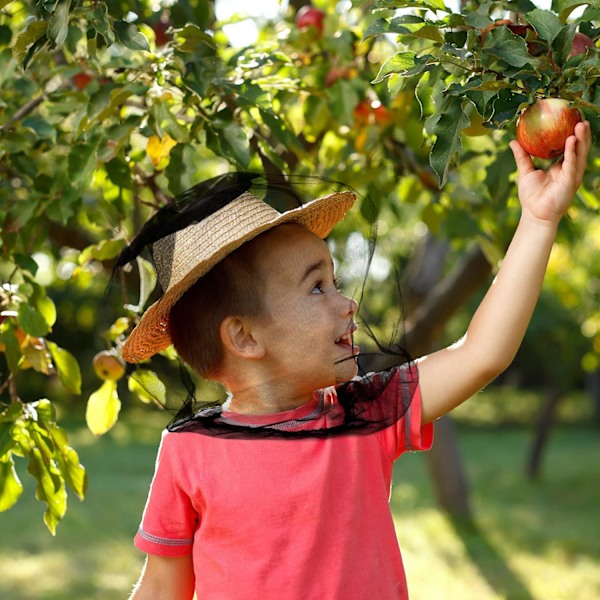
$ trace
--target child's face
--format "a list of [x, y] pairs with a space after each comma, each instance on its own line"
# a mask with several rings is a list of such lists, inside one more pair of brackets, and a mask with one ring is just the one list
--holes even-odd
[[351, 334], [356, 328], [353, 318], [357, 308], [357, 303], [339, 292], [336, 287], [332, 260], [327, 244], [317, 236], [298, 225], [282, 225], [264, 234], [257, 241], [260, 245], [260, 278], [265, 281], [264, 296], [265, 316], [257, 322], [257, 334], [266, 351], [263, 364], [269, 367], [269, 374], [277, 385], [290, 385], [290, 393], [312, 394], [313, 390], [350, 380], [358, 372], [354, 356], [359, 351], [352, 343]]

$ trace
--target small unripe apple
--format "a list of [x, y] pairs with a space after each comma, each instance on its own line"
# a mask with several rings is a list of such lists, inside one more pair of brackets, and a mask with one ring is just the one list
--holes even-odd
[[125, 373], [125, 367], [122, 361], [114, 354], [107, 350], [97, 352], [93, 359], [93, 367], [96, 374], [99, 378], [105, 381], [107, 380], [118, 381]]
[[588, 50], [586, 48], [595, 47], [593, 40], [586, 35], [580, 32], [576, 32], [574, 36], [571, 48], [567, 58], [581, 54], [583, 54]]
[[527, 153], [538, 158], [554, 158], [564, 153], [565, 143], [568, 137], [573, 135], [576, 124], [581, 121], [581, 116], [578, 110], [571, 107], [567, 100], [557, 98], [539, 99], [528, 107], [518, 119], [516, 129], [517, 140]]
[[324, 28], [324, 22], [325, 12], [308, 5], [305, 5], [299, 9], [296, 15], [296, 25], [301, 30], [312, 26], [317, 32], [318, 39], [322, 36]]

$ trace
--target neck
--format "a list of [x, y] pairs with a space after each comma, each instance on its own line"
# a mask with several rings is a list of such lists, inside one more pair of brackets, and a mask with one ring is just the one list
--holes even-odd
[[311, 400], [312, 394], [304, 394], [293, 397], [289, 395], [289, 390], [279, 390], [275, 389], [271, 386], [254, 386], [252, 387], [243, 389], [239, 388], [235, 389], [230, 388], [230, 397], [228, 403], [228, 409], [233, 412], [243, 414], [262, 415], [279, 413], [295, 409], [305, 404]]

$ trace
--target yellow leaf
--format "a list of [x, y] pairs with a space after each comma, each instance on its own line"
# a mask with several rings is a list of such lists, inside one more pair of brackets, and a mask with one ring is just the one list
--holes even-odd
[[101, 435], [107, 432], [116, 423], [121, 406], [121, 402], [117, 393], [117, 385], [115, 380], [106, 380], [99, 389], [94, 392], [90, 397], [87, 404], [86, 415], [86, 420], [89, 430], [96, 435]]
[[165, 134], [162, 139], [155, 135], [151, 136], [148, 140], [146, 151], [155, 167], [158, 167], [161, 162], [164, 159], [169, 156], [170, 150], [178, 143], [170, 137], [169, 134]]

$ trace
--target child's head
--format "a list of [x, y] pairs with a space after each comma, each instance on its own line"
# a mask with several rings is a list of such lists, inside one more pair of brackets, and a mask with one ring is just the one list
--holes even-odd
[[[257, 293], [266, 282], [261, 280], [260, 266], [264, 258], [261, 247], [264, 239], [270, 239], [266, 233], [286, 223], [294, 223], [328, 248], [322, 240], [344, 216], [355, 200], [354, 194], [347, 192], [336, 193], [301, 205], [296, 192], [290, 191], [287, 198], [284, 186], [265, 184], [254, 186], [256, 175], [231, 174], [199, 185], [185, 193], [171, 205], [160, 211], [149, 221], [129, 247], [124, 250], [117, 261], [117, 265], [125, 264], [137, 256], [145, 245], [150, 245], [153, 260], [163, 292], [162, 297], [147, 310], [125, 344], [122, 355], [129, 362], [139, 362], [168, 347], [174, 335], [185, 360], [195, 366], [201, 373], [213, 375], [222, 357], [216, 337], [224, 318], [237, 313], [250, 317], [259, 317], [265, 310], [262, 296]], [[280, 212], [247, 190], [252, 186], [267, 192], [275, 192], [276, 201], [294, 199], [296, 208]], [[205, 331], [203, 310], [196, 301], [205, 303], [210, 332], [207, 347], [203, 347], [203, 338], [186, 343], [185, 336], [192, 337], [191, 320], [199, 324], [198, 334]], [[191, 290], [177, 310], [176, 324], [171, 327], [171, 310]], [[255, 245], [250, 241], [260, 236]]]
[[179, 355], [198, 372], [205, 376], [229, 383], [232, 379], [231, 374], [221, 371], [221, 367], [239, 373], [244, 384], [243, 363], [273, 382], [280, 379], [305, 392], [348, 380], [356, 374], [352, 333], [356, 327], [353, 320], [358, 305], [337, 290], [332, 259], [327, 244], [319, 237], [301, 225], [288, 223], [270, 229], [243, 245], [196, 282], [171, 309], [169, 324], [170, 336]]
[[208, 379], [216, 379], [223, 359], [223, 346], [221, 338], [221, 324], [228, 315], [238, 315], [250, 318], [260, 316], [264, 311], [264, 299], [262, 295], [263, 280], [259, 267], [260, 256], [256, 253], [259, 236], [243, 245], [222, 260], [191, 286], [175, 304], [170, 312], [168, 331], [172, 342], [179, 356], [198, 373]]

